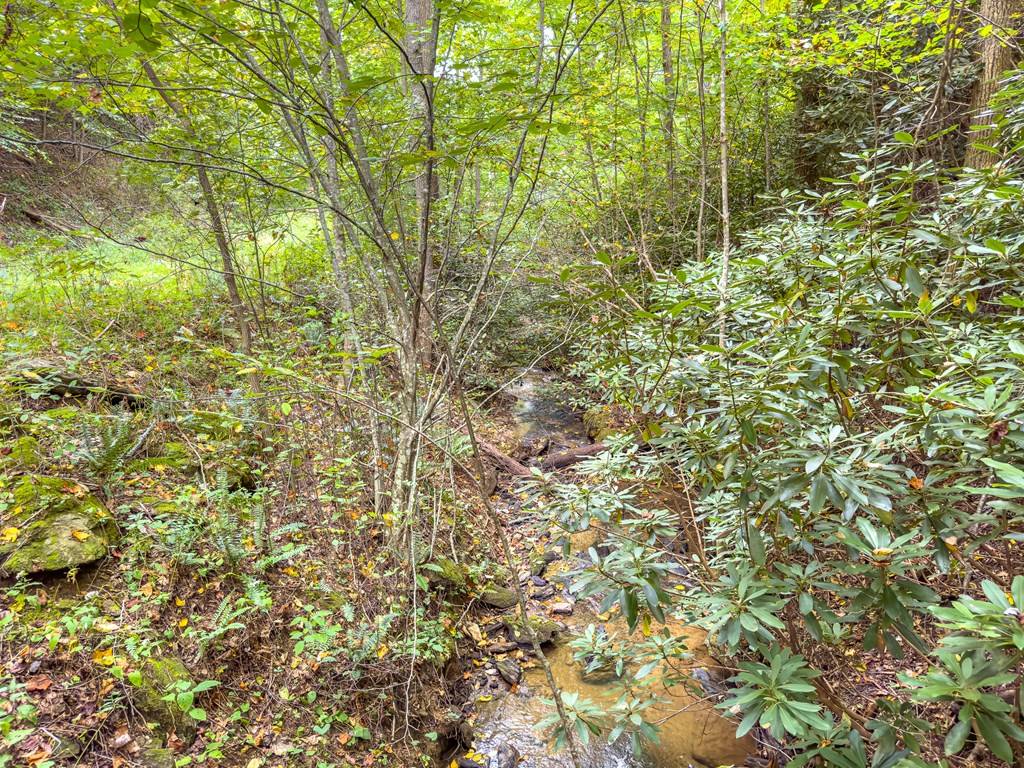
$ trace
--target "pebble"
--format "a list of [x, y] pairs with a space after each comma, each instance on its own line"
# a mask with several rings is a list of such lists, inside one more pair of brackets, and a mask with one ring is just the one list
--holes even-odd
[[549, 611], [553, 614], [558, 615], [572, 615], [574, 608], [572, 604], [567, 602], [559, 602], [553, 604], [549, 607]]

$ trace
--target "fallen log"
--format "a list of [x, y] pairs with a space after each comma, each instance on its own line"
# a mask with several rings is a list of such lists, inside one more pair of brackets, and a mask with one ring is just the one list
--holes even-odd
[[598, 442], [571, 449], [562, 453], [550, 455], [544, 458], [540, 465], [542, 470], [550, 470], [564, 468], [581, 460], [598, 454], [607, 450], [607, 446], [603, 443]]
[[504, 453], [493, 445], [481, 439], [477, 439], [477, 443], [480, 451], [492, 461], [501, 469], [514, 476], [520, 477], [529, 476], [532, 474], [531, 470], [520, 462]]
[[57, 362], [49, 360], [33, 359], [31, 360], [16, 360], [9, 365], [9, 373], [22, 384], [39, 387], [51, 394], [59, 396], [85, 397], [92, 395], [112, 403], [123, 403], [133, 408], [145, 405], [145, 399], [141, 394], [122, 386], [109, 386], [103, 383], [89, 380], [63, 370]]

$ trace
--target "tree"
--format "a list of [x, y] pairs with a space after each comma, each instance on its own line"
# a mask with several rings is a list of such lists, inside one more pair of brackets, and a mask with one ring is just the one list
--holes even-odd
[[[1023, 24], [1024, 4], [1021, 0], [981, 0], [978, 16], [981, 32], [981, 40], [979, 49], [980, 71], [971, 95], [970, 116], [984, 124], [990, 123], [992, 119], [991, 113], [986, 112], [992, 97], [998, 90], [1003, 73], [1013, 67], [1019, 52], [1016, 42]], [[973, 143], [968, 149], [965, 165], [976, 168], [987, 167], [995, 161], [996, 156], [982, 146], [992, 133], [990, 129], [984, 129], [973, 133]]]

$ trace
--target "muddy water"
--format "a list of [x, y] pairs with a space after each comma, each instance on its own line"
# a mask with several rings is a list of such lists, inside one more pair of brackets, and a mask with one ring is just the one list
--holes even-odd
[[[678, 683], [680, 666], [714, 671], [716, 663], [705, 650], [703, 631], [677, 623], [668, 624], [673, 636], [685, 637], [692, 656], [684, 662], [677, 662], [674, 674], [667, 669], [654, 670], [651, 691], [659, 701], [647, 711], [647, 720], [659, 725], [659, 741], [646, 745], [642, 754], [635, 755], [626, 739], [610, 745], [602, 737], [593, 737], [588, 745], [580, 745], [581, 768], [694, 768], [741, 764], [755, 749], [751, 739], [736, 740], [735, 724], [721, 717], [710, 702], [703, 699], [696, 688]], [[572, 761], [567, 753], [554, 753], [537, 724], [552, 712], [543, 700], [552, 697], [542, 669], [537, 663], [525, 669], [524, 679], [519, 687], [481, 711], [477, 721], [476, 749], [492, 758], [510, 745], [520, 754], [519, 768], [571, 768]], [[557, 450], [587, 443], [585, 427], [579, 417], [549, 393], [550, 380], [536, 374], [528, 374], [512, 392], [517, 398], [516, 414], [523, 442], [544, 438]], [[548, 651], [547, 658], [560, 690], [575, 693], [604, 709], [612, 708], [622, 692], [616, 682], [585, 680], [569, 646], [564, 643]], [[589, 624], [601, 625], [609, 633], [628, 639], [629, 632], [621, 620], [602, 621], [581, 601], [571, 616], [558, 617], [568, 625], [570, 635], [582, 632]], [[556, 582], [564, 581], [567, 563], [555, 563], [547, 577]], [[583, 541], [573, 541], [573, 551], [579, 551]], [[586, 538], [586, 533], [573, 538]]]

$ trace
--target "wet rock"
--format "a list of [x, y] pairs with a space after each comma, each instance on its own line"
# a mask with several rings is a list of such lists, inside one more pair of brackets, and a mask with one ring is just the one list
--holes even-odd
[[537, 588], [531, 589], [531, 596], [538, 600], [545, 600], [554, 596], [556, 592], [554, 585], [546, 584], [545, 586]]
[[531, 577], [531, 582], [533, 586], [540, 587], [545, 587], [548, 583], [545, 579], [536, 575]]
[[561, 558], [560, 554], [556, 551], [552, 550], [547, 550], [543, 552], [536, 553], [530, 557], [529, 564], [530, 576], [543, 576], [548, 566]]
[[559, 636], [563, 629], [563, 625], [555, 621], [541, 617], [531, 616], [528, 623], [528, 628], [519, 618], [506, 622], [506, 627], [512, 640], [520, 644], [532, 644], [531, 633], [536, 636], [537, 641], [542, 645], [554, 642]]
[[172, 656], [151, 658], [143, 667], [141, 683], [131, 689], [131, 699], [134, 706], [146, 720], [157, 724], [164, 735], [175, 733], [178, 738], [187, 745], [194, 741], [197, 733], [196, 723], [172, 701], [164, 701], [163, 698], [177, 681], [186, 681], [191, 685], [191, 677], [183, 662]]
[[63, 570], [93, 562], [105, 556], [116, 535], [116, 528], [112, 516], [98, 499], [76, 482], [57, 477], [25, 475], [16, 482], [13, 488], [13, 509], [17, 510], [4, 523], [5, 530], [14, 530], [0, 544], [0, 574], [31, 573]]
[[573, 613], [574, 607], [570, 602], [558, 602], [553, 604], [549, 607], [549, 611], [553, 614], [558, 615], [570, 615]]
[[495, 662], [495, 666], [502, 679], [510, 686], [516, 685], [521, 681], [522, 675], [522, 670], [519, 664], [515, 661], [511, 659], [503, 659]]
[[492, 768], [515, 768], [518, 764], [521, 758], [519, 751], [514, 746], [507, 744], [503, 744], [498, 747], [495, 757], [490, 762]]
[[516, 594], [513, 590], [503, 587], [492, 585], [484, 589], [479, 598], [481, 602], [488, 606], [500, 609], [505, 609], [513, 607], [519, 601]]
[[457, 768], [487, 768], [487, 766], [466, 754], [465, 756], [459, 757], [456, 761]]
[[507, 653], [516, 650], [519, 646], [514, 642], [495, 642], [497, 643], [492, 643], [486, 646], [485, 650], [490, 654]]

